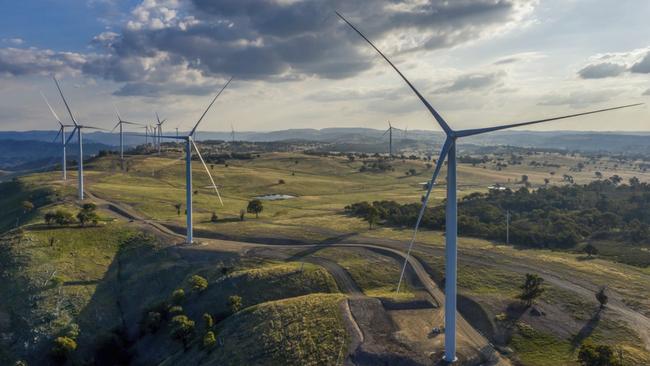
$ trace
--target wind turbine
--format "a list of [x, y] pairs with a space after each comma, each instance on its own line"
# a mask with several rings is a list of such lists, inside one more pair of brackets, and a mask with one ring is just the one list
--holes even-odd
[[66, 146], [77, 131], [79, 160], [78, 163], [78, 194], [79, 200], [84, 200], [84, 191], [83, 168], [83, 138], [82, 129], [86, 129], [105, 130], [105, 129], [96, 127], [78, 124], [74, 117], [68, 104], [63, 94], [57, 79], [53, 77], [55, 83], [66, 108], [72, 121], [74, 125], [74, 128], [66, 141]]
[[233, 144], [235, 141], [235, 132], [234, 127], [231, 123], [231, 140]]
[[193, 228], [192, 197], [192, 175], [191, 168], [192, 146], [193, 146], [203, 166], [222, 205], [224, 205], [216, 185], [206, 164], [193, 138], [199, 125], [216, 100], [231, 82], [232, 78], [227, 82], [213, 99], [194, 126], [192, 130], [185, 136], [164, 136], [160, 135], [161, 138], [184, 140], [186, 145], [186, 219], [187, 229], [186, 239], [188, 244], [193, 243]]
[[393, 130], [400, 130], [400, 129], [393, 127], [390, 121], [388, 121], [389, 128], [386, 130], [382, 136], [382, 137], [386, 135], [388, 132], [389, 136], [389, 158], [392, 158], [393, 156], [392, 142], [393, 140]]
[[543, 119], [485, 128], [461, 130], [453, 130], [441, 116], [401, 72], [364, 34], [338, 12], [335, 13], [360, 36], [386, 61], [411, 89], [433, 116], [446, 134], [446, 139], [443, 145], [438, 159], [419, 214], [401, 273], [397, 291], [399, 291], [411, 250], [433, 186], [445, 159], [448, 158], [446, 215], [445, 234], [446, 241], [445, 246], [445, 350], [444, 359], [448, 362], [456, 362], [456, 345], [457, 257], [457, 200], [456, 195], [457, 191], [456, 176], [456, 141], [460, 138], [511, 128], [592, 114], [635, 106], [643, 104], [639, 103]]
[[66, 181], [67, 179], [67, 168], [66, 147], [67, 145], [65, 137], [65, 127], [74, 127], [74, 125], [65, 125], [61, 122], [59, 118], [43, 93], [41, 91], [41, 95], [48, 106], [55, 119], [56, 119], [60, 126], [59, 130], [58, 130], [57, 134], [53, 140], [54, 143], [60, 134], [61, 136], [61, 141], [63, 150], [62, 157], [62, 164], [63, 180]]
[[157, 138], [158, 152], [160, 155], [161, 149], [161, 142], [162, 130], [162, 126], [166, 121], [166, 119], [165, 119], [161, 121], [159, 117], [157, 111], [155, 114], [157, 119], [156, 128]]
[[120, 160], [122, 164], [124, 159], [123, 152], [124, 148], [123, 147], [123, 126], [124, 124], [142, 126], [141, 124], [133, 122], [126, 121], [122, 119], [116, 106], [114, 106], [117, 118], [118, 118], [118, 122], [117, 123], [111, 131], [112, 132], [117, 128], [119, 127], [120, 143]]

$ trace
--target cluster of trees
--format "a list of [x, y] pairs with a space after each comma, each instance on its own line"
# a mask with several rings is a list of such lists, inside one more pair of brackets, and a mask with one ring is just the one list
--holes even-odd
[[[631, 178], [628, 184], [621, 184], [619, 180], [606, 180], [594, 181], [586, 185], [577, 185], [540, 188], [532, 191], [525, 187], [515, 191], [492, 191], [488, 193], [474, 193], [464, 197], [458, 204], [458, 225], [460, 234], [495, 240], [504, 240], [506, 235], [506, 210], [511, 212], [510, 233], [510, 242], [516, 245], [531, 247], [570, 248], [589, 238], [606, 239], [639, 243], [650, 241], [650, 185]], [[392, 201], [376, 201], [371, 204], [367, 202], [355, 203], [344, 208], [351, 215], [366, 218], [373, 217], [373, 221], [395, 226], [414, 226], [421, 207], [421, 203], [402, 204]], [[421, 226], [431, 229], [443, 230], [445, 223], [444, 205], [427, 208]]]
[[383, 172], [394, 171], [393, 167], [388, 160], [379, 159], [375, 161], [364, 161], [362, 166], [359, 169], [360, 172]]
[[[183, 305], [188, 299], [184, 288], [178, 288], [172, 292], [168, 300], [154, 305], [145, 311], [140, 323], [142, 334], [155, 334], [166, 326], [172, 339], [182, 344], [183, 348], [187, 350], [195, 339], [198, 339], [201, 347], [209, 351], [217, 345], [215, 326], [219, 319], [225, 319], [224, 314], [218, 314], [217, 319], [209, 313], [204, 313], [202, 317], [203, 323], [203, 329], [197, 329], [196, 322], [184, 313]], [[207, 290], [209, 286], [208, 280], [200, 275], [193, 275], [189, 279], [187, 284], [191, 293], [199, 296]], [[228, 297], [229, 312], [226, 316], [237, 313], [243, 308], [243, 299], [236, 294]]]
[[100, 218], [96, 212], [96, 205], [92, 203], [85, 203], [75, 216], [71, 211], [63, 209], [58, 209], [54, 211], [46, 212], [44, 216], [44, 220], [47, 225], [58, 225], [63, 226], [78, 222], [82, 227], [88, 224], [97, 225]]

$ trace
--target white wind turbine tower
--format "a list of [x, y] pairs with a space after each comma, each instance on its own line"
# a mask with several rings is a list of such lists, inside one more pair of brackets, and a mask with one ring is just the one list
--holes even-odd
[[186, 145], [186, 219], [187, 229], [186, 240], [188, 244], [193, 243], [193, 223], [192, 200], [192, 196], [193, 192], [192, 187], [192, 176], [191, 167], [192, 147], [193, 147], [202, 163], [203, 166], [222, 205], [224, 205], [216, 185], [206, 164], [202, 157], [198, 148], [194, 141], [194, 136], [199, 125], [216, 100], [231, 82], [232, 78], [227, 82], [213, 99], [187, 136], [159, 136], [162, 138], [184, 140]]
[[393, 130], [400, 130], [400, 129], [393, 127], [390, 121], [388, 121], [389, 128], [386, 130], [382, 136], [382, 137], [386, 135], [387, 134], [389, 134], [389, 158], [392, 158], [393, 156], [393, 147], [392, 149], [393, 143]]
[[116, 114], [118, 121], [117, 123], [111, 131], [112, 132], [117, 128], [119, 127], [120, 143], [120, 160], [123, 165], [124, 157], [124, 146], [123, 125], [126, 124], [131, 125], [142, 126], [142, 124], [127, 121], [123, 120], [122, 119], [116, 106], [114, 106]]
[[66, 181], [67, 179], [67, 164], [66, 149], [67, 145], [65, 137], [65, 127], [74, 127], [74, 125], [65, 125], [61, 122], [59, 118], [43, 93], [41, 91], [41, 95], [48, 106], [51, 112], [58, 123], [60, 127], [57, 134], [53, 140], [54, 143], [60, 134], [61, 136], [61, 141], [63, 150], [62, 153], [62, 166], [63, 180]]
[[156, 141], [158, 149], [158, 153], [160, 154], [161, 150], [161, 143], [162, 129], [162, 125], [166, 122], [166, 118], [161, 121], [159, 117], [157, 112], [155, 113], [156, 117], [156, 121], [157, 120], [155, 128], [156, 128], [156, 135], [157, 133]]
[[78, 152], [79, 156], [78, 163], [78, 194], [79, 200], [84, 200], [84, 189], [83, 166], [83, 138], [82, 129], [106, 130], [101, 128], [90, 126], [78, 124], [74, 117], [68, 104], [64, 96], [57, 80], [54, 76], [53, 78], [55, 83], [66, 108], [72, 121], [74, 125], [74, 128], [66, 141], [66, 146], [74, 135], [75, 132], [77, 132], [78, 144]]
[[456, 176], [456, 141], [460, 138], [516, 127], [530, 125], [608, 111], [640, 105], [644, 103], [633, 104], [568, 115], [531, 121], [485, 128], [461, 130], [453, 130], [441, 116], [387, 57], [360, 31], [339, 13], [335, 13], [370, 45], [397, 73], [415, 94], [429, 111], [447, 135], [444, 143], [419, 213], [403, 267], [401, 273], [397, 291], [399, 291], [411, 250], [433, 186], [445, 159], [448, 159], [445, 240], [445, 352], [444, 360], [453, 363], [456, 359], [456, 320], [457, 260], [457, 200], [456, 195], [457, 191]]

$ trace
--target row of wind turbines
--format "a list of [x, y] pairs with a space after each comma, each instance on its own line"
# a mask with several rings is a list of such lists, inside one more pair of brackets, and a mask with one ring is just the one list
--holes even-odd
[[[187, 222], [186, 243], [193, 243], [192, 180], [192, 157], [193, 147], [200, 160], [204, 169], [208, 176], [212, 187], [215, 191], [223, 207], [223, 202], [214, 180], [194, 140], [197, 129], [202, 121], [217, 99], [231, 82], [232, 77], [215, 96], [188, 134], [184, 136], [179, 136], [177, 127], [175, 136], [163, 135], [162, 127], [166, 119], [161, 120], [156, 112], [156, 124], [151, 126], [129, 121], [123, 120], [116, 108], [116, 113], [118, 121], [112, 131], [119, 128], [120, 142], [120, 163], [124, 163], [124, 125], [136, 125], [145, 129], [145, 140], [147, 143], [150, 133], [152, 141], [157, 147], [159, 154], [161, 150], [162, 139], [185, 140], [186, 180], [186, 218]], [[79, 159], [78, 164], [78, 200], [84, 200], [83, 148], [83, 129], [106, 130], [102, 128], [79, 123], [74, 116], [59, 84], [57, 79], [53, 77], [55, 84], [71, 120], [73, 124], [64, 124], [60, 119], [43, 93], [41, 94], [53, 116], [59, 125], [59, 129], [54, 139], [55, 142], [61, 135], [63, 180], [67, 181], [67, 169], [66, 154], [67, 146], [76, 134], [77, 138]], [[66, 140], [66, 128], [73, 128]], [[234, 141], [234, 128], [232, 134]]]
[[[336, 11], [337, 16], [369, 44], [402, 79], [427, 109], [445, 133], [446, 139], [443, 145], [420, 210], [411, 239], [408, 246], [407, 257], [404, 262], [396, 290], [399, 292], [421, 221], [426, 209], [432, 189], [444, 163], [447, 159], [447, 187], [445, 238], [445, 352], [444, 359], [448, 362], [456, 362], [457, 266], [457, 181], [456, 144], [458, 139], [500, 130], [593, 114], [636, 106], [641, 104], [632, 104], [574, 114], [478, 129], [453, 130], [437, 111], [390, 60], [354, 25]], [[186, 173], [187, 243], [193, 243], [192, 208], [192, 182], [191, 163], [192, 149], [195, 150], [220, 200], [219, 192], [194, 140], [197, 128], [216, 100], [230, 83], [231, 78], [213, 99], [189, 133], [184, 136], [171, 136], [162, 134], [162, 126], [165, 121], [156, 116], [156, 124], [153, 129], [145, 126], [146, 134], [152, 133], [152, 137], [160, 152], [160, 143], [162, 139], [180, 140], [185, 142]], [[100, 129], [96, 127], [83, 125], [76, 121], [55, 78], [56, 86], [74, 125], [64, 125], [49, 104], [50, 109], [60, 125], [59, 131], [64, 150], [63, 168], [65, 180], [65, 147], [76, 131], [79, 144], [79, 199], [83, 199], [82, 129]], [[393, 130], [398, 130], [389, 121], [389, 127], [383, 135], [389, 134], [389, 153], [392, 157]], [[123, 132], [123, 124], [136, 124], [121, 119], [118, 112], [118, 125], [121, 136]], [[74, 128], [66, 141], [65, 128]], [[123, 141], [120, 137], [120, 157], [123, 158]], [[232, 134], [234, 141], [234, 128]]]

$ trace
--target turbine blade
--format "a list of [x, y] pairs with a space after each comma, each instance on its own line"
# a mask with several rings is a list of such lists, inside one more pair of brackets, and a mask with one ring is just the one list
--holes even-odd
[[188, 136], [192, 136], [195, 132], [204, 117], [217, 99], [227, 87], [231, 82], [233, 78], [231, 77], [228, 81], [222, 88], [219, 92], [213, 99], [206, 109], [193, 128]]
[[113, 103], [114, 108], [119, 121], [121, 122], [122, 120], [118, 110], [117, 106]]
[[450, 134], [453, 131], [442, 117], [430, 104], [411, 83], [401, 72], [379, 49], [360, 31], [337, 11], [336, 14], [346, 23], [358, 34], [377, 51], [382, 58], [391, 66], [406, 83], [426, 107], [429, 111], [434, 117], [446, 134]]
[[62, 132], [63, 128], [64, 127], [60, 127], [58, 131], [56, 136], [55, 137], [52, 141], [52, 143], [56, 142], [57, 139]]
[[160, 124], [160, 120], [157, 112], [155, 112], [156, 117], [158, 124]]
[[388, 129], [383, 133], [382, 137], [384, 137], [390, 130], [390, 128]]
[[53, 75], [53, 80], [54, 80], [58, 90], [62, 98], [66, 108], [69, 114], [71, 119], [73, 122], [75, 126], [79, 126], [74, 118], [70, 108], [63, 94], [59, 84], [56, 78]]
[[190, 140], [196, 151], [202, 163], [215, 191], [216, 192], [222, 206], [223, 206], [223, 202], [217, 187], [205, 162], [197, 146], [191, 137], [190, 136]]
[[67, 139], [65, 144], [67, 145], [74, 136], [75, 132], [80, 128], [77, 126], [75, 126], [73, 130], [71, 132], [68, 138]]
[[473, 129], [458, 131], [456, 135], [459, 137], [465, 137], [494, 131], [523, 126], [558, 120], [593, 114], [637, 106], [644, 104], [645, 103], [637, 103], [633, 104], [603, 109], [591, 111], [568, 115], [537, 120], [525, 122], [511, 124], [485, 128]]
[[119, 122], [113, 127], [114, 128], [110, 130], [111, 133], [114, 132], [115, 129], [119, 126], [121, 122]]
[[57, 114], [56, 114], [54, 110], [45, 96], [41, 91], [40, 93], [41, 95], [48, 106], [51, 112], [60, 125], [63, 125]]
[[104, 128], [102, 128], [91, 126], [80, 126], [80, 128], [89, 129], [105, 131], [110, 131]]
[[134, 125], [143, 126], [143, 124], [139, 123], [132, 122], [128, 121], [120, 121], [124, 124]]
[[422, 203], [422, 206], [417, 219], [404, 263], [400, 276], [398, 284], [397, 292], [399, 292], [405, 271], [410, 255], [413, 246], [416, 239], [418, 230], [422, 219], [424, 215], [432, 189], [439, 174], [445, 159], [450, 149], [455, 142], [454, 140], [447, 138], [444, 143], [430, 182], [428, 186], [426, 194]]

